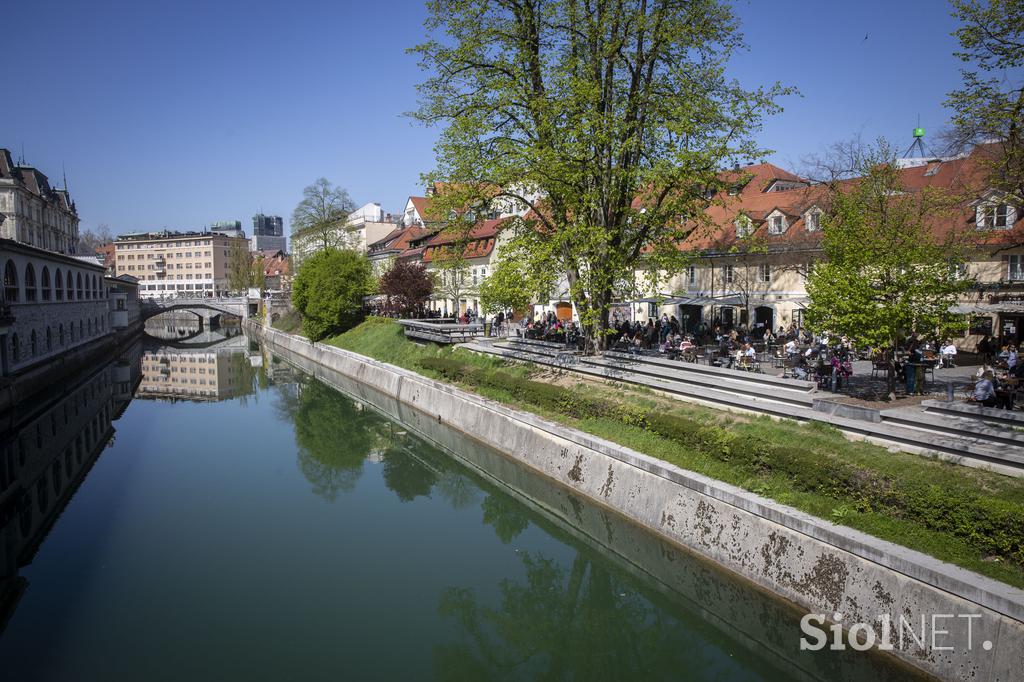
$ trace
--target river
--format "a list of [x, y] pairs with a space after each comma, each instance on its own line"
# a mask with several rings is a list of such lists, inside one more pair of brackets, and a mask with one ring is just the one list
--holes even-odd
[[342, 378], [318, 380], [240, 335], [197, 348], [140, 343], [46, 399], [4, 417], [4, 477], [0, 484], [0, 678], [12, 681], [445, 679], [710, 680], [907, 680], [908, 671], [872, 653], [799, 651], [799, 612], [751, 585], [662, 541], [450, 430], [418, 435], [345, 392]]

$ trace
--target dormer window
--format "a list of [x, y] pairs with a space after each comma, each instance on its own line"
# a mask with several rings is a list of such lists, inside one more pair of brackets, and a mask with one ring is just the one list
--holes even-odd
[[978, 229], [1006, 229], [1012, 226], [1015, 221], [1015, 208], [1005, 203], [984, 203], [977, 206], [976, 221]]
[[736, 233], [738, 238], [744, 238], [750, 235], [753, 230], [753, 224], [751, 220], [747, 215], [740, 214], [735, 221]]
[[821, 229], [821, 216], [822, 212], [816, 209], [807, 212], [805, 215], [805, 221], [807, 232], [813, 232]]
[[768, 230], [769, 234], [780, 235], [784, 233], [788, 227], [788, 223], [784, 214], [777, 211], [769, 215], [768, 220]]

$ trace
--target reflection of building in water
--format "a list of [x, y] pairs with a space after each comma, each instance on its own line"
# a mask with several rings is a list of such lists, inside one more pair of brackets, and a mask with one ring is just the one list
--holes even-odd
[[244, 354], [235, 352], [187, 350], [164, 348], [153, 351], [147, 350], [142, 357], [142, 380], [135, 397], [142, 399], [158, 399], [212, 401], [221, 400], [253, 392], [252, 380], [254, 373]]
[[70, 391], [63, 390], [48, 403], [44, 400], [33, 400], [33, 406], [0, 415], [0, 631], [8, 620], [28, 584], [19, 574], [19, 568], [28, 565], [53, 524], [113, 434], [112, 421], [123, 412], [139, 379], [138, 362], [142, 345], [137, 343], [116, 360], [82, 381]]

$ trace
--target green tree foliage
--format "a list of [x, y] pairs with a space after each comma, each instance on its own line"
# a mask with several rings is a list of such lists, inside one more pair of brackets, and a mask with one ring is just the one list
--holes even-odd
[[[964, 331], [963, 317], [949, 311], [971, 284], [955, 267], [963, 261], [963, 251], [955, 230], [939, 235], [936, 228], [951, 221], [948, 215], [957, 198], [933, 189], [909, 191], [902, 185], [899, 173], [885, 144], [867, 155], [862, 177], [854, 181], [834, 182], [823, 224], [823, 248], [825, 260], [814, 265], [806, 282], [810, 300], [805, 319], [809, 329], [849, 336], [858, 347], [888, 351], [891, 360], [900, 342], [912, 333], [940, 339], [957, 336]], [[890, 360], [889, 393], [895, 390], [894, 366]]]
[[536, 254], [527, 245], [521, 245], [522, 239], [514, 239], [499, 250], [496, 265], [489, 276], [479, 286], [481, 306], [486, 314], [496, 314], [502, 311], [524, 311], [532, 302], [549, 300], [553, 294], [556, 283], [555, 273], [548, 269], [544, 263], [531, 263], [531, 256]]
[[329, 248], [318, 252], [303, 261], [293, 282], [292, 298], [293, 304], [303, 317], [302, 327], [304, 335], [315, 341], [334, 333], [339, 333], [356, 325], [363, 317], [363, 298], [373, 290], [372, 268], [365, 256], [353, 251]]
[[379, 292], [385, 296], [387, 309], [407, 317], [412, 314], [429, 300], [434, 288], [433, 279], [421, 263], [395, 260], [387, 271], [381, 276], [379, 284]]
[[991, 141], [989, 161], [993, 185], [1005, 191], [1024, 197], [1024, 74], [1021, 69], [1024, 64], [1024, 5], [1018, 0], [953, 0], [953, 16], [963, 24], [954, 33], [960, 44], [960, 50], [954, 54], [969, 66], [961, 70], [962, 86], [950, 93], [945, 104], [953, 110], [953, 141], [958, 146]]
[[438, 248], [433, 257], [433, 282], [434, 290], [453, 303], [451, 314], [457, 317], [459, 310], [459, 300], [473, 292], [473, 288], [470, 284], [467, 262], [464, 256], [464, 251], [461, 243]]
[[685, 259], [675, 245], [702, 222], [710, 191], [722, 185], [717, 172], [732, 160], [758, 159], [763, 153], [751, 140], [763, 117], [779, 110], [775, 100], [788, 90], [779, 86], [747, 91], [725, 76], [725, 64], [742, 43], [735, 15], [722, 0], [695, 0], [683, 3], [636, 0], [518, 0], [485, 4], [468, 0], [431, 0], [428, 4], [428, 41], [414, 48], [429, 76], [420, 87], [421, 105], [415, 116], [423, 122], [441, 126], [436, 177], [451, 182], [435, 200], [440, 210], [507, 205], [533, 209], [526, 219], [506, 223], [545, 271], [564, 277], [588, 334], [602, 338], [617, 283], [633, 280], [636, 268], [664, 277], [679, 271]]
[[344, 229], [345, 220], [356, 207], [345, 189], [334, 185], [325, 178], [321, 177], [303, 190], [303, 198], [293, 211], [292, 218], [292, 237], [293, 251], [297, 253], [322, 249], [352, 247], [350, 234]]
[[229, 287], [232, 291], [245, 292], [249, 287], [263, 289], [263, 280], [262, 259], [255, 257], [249, 249], [247, 243], [240, 239], [233, 242], [229, 250], [228, 273], [228, 281]]

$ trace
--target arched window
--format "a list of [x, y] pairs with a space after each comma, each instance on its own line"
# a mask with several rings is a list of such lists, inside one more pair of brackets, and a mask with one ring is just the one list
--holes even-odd
[[64, 299], [64, 284], [62, 272], [57, 268], [55, 271], [55, 298], [58, 302]]
[[93, 298], [98, 300], [99, 296], [99, 284], [96, 275], [92, 275], [92, 280]]
[[12, 260], [8, 260], [5, 266], [4, 273], [4, 294], [5, 300], [9, 303], [14, 303], [20, 301], [19, 292], [18, 279], [16, 267]]
[[32, 302], [36, 301], [37, 294], [35, 270], [32, 264], [28, 263], [25, 268], [25, 300], [28, 302]]
[[11, 344], [12, 342], [12, 357], [14, 362], [18, 362], [20, 359], [20, 347], [18, 335], [15, 332], [12, 336]]
[[52, 351], [53, 345], [52, 330], [49, 326], [46, 329], [46, 351]]
[[58, 338], [58, 342], [60, 346], [64, 346], [65, 342], [65, 333], [64, 326], [62, 323], [59, 325]]
[[71, 271], [69, 269], [66, 273], [66, 280], [67, 300], [70, 301], [74, 299], [73, 293], [73, 289], [74, 285]]
[[38, 351], [37, 335], [34, 329], [30, 333], [30, 357], [34, 357], [37, 355]]
[[88, 336], [92, 337], [93, 333], [92, 319], [90, 318], [88, 321], [87, 328]]
[[84, 324], [82, 320], [80, 320], [79, 323], [79, 336], [80, 340], [85, 338], [84, 331]]
[[50, 301], [52, 297], [50, 274], [49, 270], [47, 266], [43, 266], [41, 278], [42, 301]]
[[76, 282], [76, 292], [77, 300], [83, 300], [84, 296], [83, 280], [81, 273], [77, 273]]
[[71, 342], [74, 342], [76, 340], [75, 327], [74, 323], [72, 322], [69, 326], [69, 337]]

